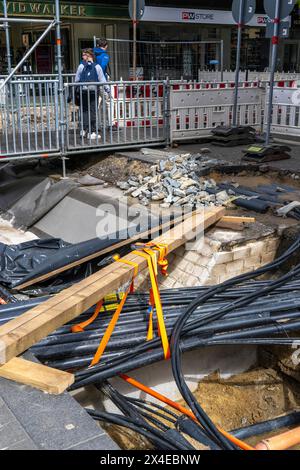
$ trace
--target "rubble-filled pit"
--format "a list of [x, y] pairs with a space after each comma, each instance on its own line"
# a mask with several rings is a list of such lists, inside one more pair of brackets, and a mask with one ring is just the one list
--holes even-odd
[[[292, 347], [252, 347], [243, 350], [239, 347], [230, 350], [225, 346], [217, 346], [213, 351], [208, 347], [184, 354], [189, 365], [187, 377], [195, 396], [214, 423], [228, 430], [251, 425], [279, 416], [300, 408], [299, 366], [293, 364], [292, 357], [295, 352]], [[299, 233], [299, 222], [294, 218], [277, 216], [271, 208], [263, 214], [229, 205], [225, 207], [228, 215], [239, 215], [255, 217], [256, 223], [248, 226], [241, 232], [236, 233], [231, 229], [219, 229], [215, 227], [207, 231], [203, 245], [188, 259], [183, 247], [169, 256], [169, 277], [164, 280], [160, 279], [161, 289], [193, 285], [191, 280], [193, 275], [195, 285], [212, 285], [261, 266], [273, 260], [282, 249], [283, 241], [286, 249]], [[295, 189], [292, 198], [300, 200], [300, 182], [296, 175], [269, 170], [264, 166], [256, 169], [207, 168], [204, 175], [198, 177], [204, 180], [213, 180], [216, 184], [225, 182], [250, 188], [254, 190], [259, 186], [277, 185], [281, 194], [281, 185], [287, 185]], [[82, 175], [87, 173], [103, 181], [103, 184], [111, 186], [134, 177], [139, 181], [153, 173], [153, 164], [114, 156], [106, 158], [87, 169], [76, 172]], [[184, 405], [178, 394], [168, 363], [164, 361], [129, 373], [151, 387], [159, 388], [160, 392], [175, 399]], [[147, 449], [152, 447], [149, 442], [124, 428], [112, 425], [104, 425], [112, 437], [123, 449]], [[72, 393], [82, 406], [112, 411], [107, 400], [93, 385]], [[202, 277], [200, 272], [194, 275], [201, 264], [205, 267], [210, 266], [210, 272]], [[256, 444], [263, 436], [246, 440], [251, 445]], [[135, 397], [147, 398], [144, 393], [135, 392]], [[112, 379], [117, 388], [121, 385], [119, 379]], [[152, 202], [159, 207], [161, 200]], [[177, 278], [177, 283], [173, 282], [171, 278]], [[286, 195], [291, 199], [291, 191]], [[171, 210], [172, 206], [163, 209]], [[194, 355], [194, 362], [190, 359]], [[264, 278], [270, 279], [272, 275]]]

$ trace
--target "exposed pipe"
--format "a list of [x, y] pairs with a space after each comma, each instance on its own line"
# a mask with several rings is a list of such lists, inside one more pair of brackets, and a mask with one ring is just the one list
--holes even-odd
[[256, 450], [286, 450], [291, 448], [299, 444], [300, 444], [300, 427], [296, 428], [281, 434], [265, 439], [258, 443], [255, 447]]

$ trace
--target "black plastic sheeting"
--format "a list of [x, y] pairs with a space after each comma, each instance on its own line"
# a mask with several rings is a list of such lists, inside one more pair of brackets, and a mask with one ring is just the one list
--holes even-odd
[[[109, 247], [120, 241], [115, 239], [101, 240], [97, 238], [77, 244], [72, 245], [59, 239], [53, 239], [35, 240], [15, 245], [6, 245], [0, 242], [0, 283], [9, 288], [14, 288], [24, 283], [81, 259]], [[83, 278], [87, 275], [91, 274], [91, 268], [89, 263], [83, 268], [79, 266], [76, 273]], [[68, 273], [71, 281], [74, 275], [74, 271]]]
[[23, 197], [10, 207], [7, 213], [14, 221], [14, 225], [25, 228], [28, 228], [32, 226], [46, 214], [74, 189], [79, 185], [71, 180], [62, 180], [58, 182], [54, 182], [48, 178], [46, 178], [26, 193]]
[[0, 166], [0, 210], [4, 212], [6, 211], [36, 185], [40, 184], [47, 177], [45, 176], [32, 171], [32, 166], [26, 165], [21, 165], [13, 166], [10, 164]]
[[47, 177], [47, 169], [40, 166], [37, 162], [29, 163], [22, 162], [15, 164], [9, 163], [0, 167], [0, 211], [5, 219], [12, 220], [14, 226], [21, 227], [25, 229], [30, 227], [39, 220], [75, 188], [80, 185], [72, 180], [63, 180], [56, 182]]

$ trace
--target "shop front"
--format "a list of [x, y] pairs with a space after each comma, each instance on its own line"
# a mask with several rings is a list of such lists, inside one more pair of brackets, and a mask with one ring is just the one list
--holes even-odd
[[[146, 7], [145, 15], [140, 23], [139, 30], [139, 36], [141, 40], [158, 41], [205, 41], [208, 43], [202, 46], [201, 51], [198, 51], [198, 66], [202, 69], [211, 68], [211, 62], [220, 62], [220, 49], [214, 45], [214, 41], [224, 40], [224, 56], [223, 58], [225, 70], [234, 69], [235, 65], [237, 30], [230, 10], [195, 9], [183, 8]], [[244, 30], [243, 36], [244, 46], [242, 52], [242, 67], [259, 70], [263, 70], [268, 66], [269, 48], [269, 40], [265, 39], [265, 26], [267, 19], [266, 15], [262, 14], [256, 14], [248, 26]]]
[[[94, 35], [99, 37], [103, 36], [113, 38], [119, 37], [128, 38], [130, 25], [127, 6], [113, 6], [88, 2], [67, 2], [61, 1], [60, 5], [62, 22], [62, 38], [63, 68], [65, 73], [72, 72], [76, 69], [81, 56], [81, 47], [92, 47]], [[36, 40], [44, 30], [44, 26], [26, 22], [21, 24], [12, 24], [10, 29], [12, 61], [14, 66], [25, 52]], [[23, 68], [23, 72], [46, 74], [55, 72], [55, 34], [53, 30], [37, 48], [30, 60]], [[50, 18], [54, 16], [54, 2], [50, 0], [36, 2], [26, 0], [22, 1], [7, 1], [8, 16], [31, 18], [35, 19], [42, 18]], [[0, 31], [0, 73], [6, 73], [6, 52], [4, 31]], [[3, 5], [0, 1], [0, 14], [3, 15]]]

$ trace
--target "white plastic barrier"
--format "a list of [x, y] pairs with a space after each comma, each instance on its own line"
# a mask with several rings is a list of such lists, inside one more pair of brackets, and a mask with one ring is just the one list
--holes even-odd
[[[272, 122], [271, 130], [272, 134], [277, 134], [284, 138], [284, 136], [289, 137], [300, 137], [300, 89], [290, 88], [283, 88], [277, 87], [274, 89]], [[268, 95], [266, 101], [266, 108], [268, 104]], [[264, 124], [266, 125], [266, 112], [265, 115], [265, 120]]]
[[[214, 88], [209, 86], [205, 88], [200, 84], [194, 84], [193, 86], [181, 85], [173, 86], [170, 93], [170, 111], [171, 115], [170, 126], [170, 138], [171, 142], [175, 141], [184, 140], [184, 141], [211, 135], [211, 130], [216, 127], [221, 125], [228, 126], [232, 125], [233, 103], [234, 88], [229, 84], [220, 84]], [[239, 125], [250, 125], [261, 131], [262, 123], [262, 116], [265, 90], [256, 83], [245, 85], [239, 88], [238, 107], [238, 121]]]

